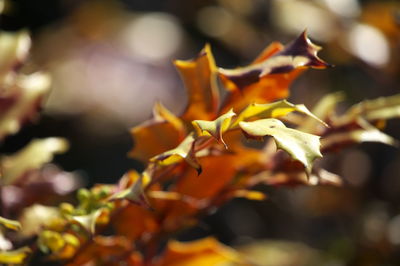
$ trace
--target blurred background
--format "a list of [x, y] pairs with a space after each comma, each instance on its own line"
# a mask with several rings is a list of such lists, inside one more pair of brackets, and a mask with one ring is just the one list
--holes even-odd
[[[184, 108], [186, 101], [185, 91], [171, 60], [193, 58], [206, 43], [210, 43], [218, 66], [229, 68], [247, 64], [270, 42], [279, 41], [285, 44], [294, 39], [306, 28], [312, 41], [324, 47], [319, 56], [336, 67], [325, 70], [309, 70], [292, 85], [290, 102], [303, 103], [310, 108], [325, 94], [336, 91], [344, 91], [347, 97], [341, 108], [365, 99], [398, 94], [400, 81], [400, 1], [314, 0], [118, 0], [99, 1], [84, 0], [22, 0], [5, 2], [0, 1], [0, 29], [6, 31], [17, 31], [28, 28], [32, 35], [32, 47], [28, 67], [48, 70], [53, 78], [53, 85], [41, 118], [36, 124], [25, 127], [19, 134], [7, 138], [1, 147], [2, 152], [9, 153], [20, 149], [33, 138], [53, 136], [67, 137], [71, 144], [70, 152], [56, 157], [55, 162], [68, 171], [77, 171], [88, 184], [117, 181], [123, 173], [132, 168], [141, 169], [142, 165], [126, 156], [133, 144], [129, 132], [130, 128], [149, 118], [153, 104], [157, 99], [178, 115]], [[270, 199], [264, 202], [234, 201], [203, 221], [202, 225], [181, 235], [181, 239], [193, 239], [197, 237], [212, 234], [227, 244], [242, 246], [242, 251], [265, 257], [266, 265], [400, 265], [400, 153], [398, 149], [380, 144], [368, 143], [326, 157], [323, 162], [327, 169], [343, 177], [346, 185], [341, 188], [325, 187], [265, 188]], [[400, 140], [400, 120], [388, 122], [385, 132]]]

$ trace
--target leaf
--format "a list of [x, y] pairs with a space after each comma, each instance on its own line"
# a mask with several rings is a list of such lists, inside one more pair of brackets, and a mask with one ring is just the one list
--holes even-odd
[[10, 156], [6, 156], [2, 158], [0, 162], [3, 173], [2, 180], [3, 184], [6, 185], [10, 184], [27, 172], [42, 167], [43, 164], [50, 162], [53, 158], [54, 154], [63, 153], [68, 149], [68, 143], [65, 139], [61, 138], [51, 137], [52, 138], [41, 139], [37, 139], [33, 140], [25, 147], [21, 150], [14, 154]]
[[307, 173], [310, 173], [312, 168], [312, 162], [317, 158], [322, 156], [320, 152], [320, 137], [318, 136], [306, 133], [286, 127], [281, 121], [272, 118], [270, 119], [263, 119], [252, 122], [240, 122], [239, 125], [246, 135], [253, 138], [260, 138], [268, 135], [273, 137], [277, 145], [277, 147], [289, 153], [293, 159], [300, 161], [305, 167]]
[[217, 139], [219, 141], [223, 143], [226, 148], [227, 146], [222, 138], [222, 134], [228, 130], [230, 126], [232, 117], [236, 115], [233, 111], [232, 108], [230, 111], [222, 115], [213, 121], [195, 120], [192, 123], [193, 125], [199, 133], [201, 135], [210, 135]]
[[188, 98], [188, 104], [182, 118], [187, 121], [191, 121], [196, 119], [209, 120], [214, 118], [217, 112], [219, 101], [219, 94], [217, 82], [217, 70], [213, 56], [209, 45], [207, 44], [195, 59], [186, 61], [177, 60], [174, 62], [179, 72], [187, 90]]
[[373, 121], [383, 119], [385, 120], [397, 117], [400, 117], [400, 94], [388, 97], [383, 97], [376, 99], [363, 101], [351, 107], [346, 113], [339, 117], [334, 121], [337, 127], [344, 125], [356, 120], [360, 117], [368, 121]]
[[248, 66], [231, 70], [219, 68], [219, 74], [223, 85], [231, 91], [224, 103], [222, 110], [223, 112], [230, 108], [237, 110], [241, 110], [249, 104], [255, 102], [269, 102], [288, 97], [288, 88], [292, 81], [304, 70], [309, 67], [318, 68], [326, 68], [328, 65], [317, 57], [317, 52], [321, 49], [309, 40], [304, 32], [292, 43], [288, 45], [282, 50], [278, 52], [282, 48], [274, 44], [270, 50], [264, 53], [253, 63]]
[[[9, 95], [0, 95], [0, 102], [3, 106], [0, 105], [1, 110], [0, 119], [0, 140], [8, 135], [17, 133], [20, 129], [22, 123], [29, 121], [34, 119], [44, 96], [49, 91], [51, 80], [48, 74], [38, 72], [27, 76], [18, 76], [15, 84], [8, 85], [7, 90], [10, 90]], [[3, 108], [5, 104], [8, 108]], [[7, 86], [3, 84], [1, 86]]]
[[8, 219], [0, 216], [0, 224], [4, 226], [9, 229], [16, 230], [20, 230], [21, 228], [21, 224], [17, 221]]
[[87, 215], [71, 216], [69, 218], [70, 220], [75, 222], [82, 226], [86, 231], [92, 234], [94, 234], [97, 220], [99, 218], [103, 211], [103, 209], [98, 209]]
[[[332, 93], [325, 96], [320, 100], [312, 110], [313, 115], [314, 114], [322, 120], [326, 122], [329, 117], [329, 116], [333, 114], [337, 105], [337, 103], [343, 100], [344, 96], [345, 95], [341, 92], [335, 92], [337, 93]], [[304, 119], [301, 124], [298, 128], [298, 130], [305, 132], [311, 133], [315, 131], [318, 122], [315, 119], [309, 118]]]
[[266, 195], [263, 193], [259, 191], [248, 190], [244, 189], [234, 190], [233, 195], [234, 197], [243, 198], [245, 198], [251, 200], [255, 200], [259, 201], [264, 200], [266, 199]]
[[31, 252], [31, 251], [28, 247], [24, 247], [15, 250], [9, 251], [1, 251], [0, 249], [0, 263], [9, 264], [23, 264], [26, 259]]
[[238, 252], [220, 243], [215, 239], [211, 237], [189, 242], [169, 241], [165, 252], [156, 264], [158, 266], [176, 266], [207, 265], [211, 266], [214, 265], [248, 265]]
[[150, 182], [150, 178], [148, 174], [145, 172], [141, 175], [136, 172], [129, 171], [128, 175], [130, 176], [134, 183], [127, 188], [121, 191], [119, 191], [112, 195], [113, 196], [109, 199], [112, 201], [113, 200], [122, 199], [126, 199], [134, 203], [142, 204], [145, 203], [148, 205], [148, 201], [144, 192], [144, 187]]
[[278, 101], [273, 103], [261, 104], [254, 103], [250, 105], [240, 113], [236, 120], [232, 124], [232, 128], [236, 127], [240, 122], [245, 121], [251, 118], [272, 118], [281, 117], [287, 115], [288, 113], [296, 111], [306, 115], [322, 124], [326, 126], [326, 123], [321, 120], [313, 114], [302, 104], [294, 105], [285, 100], [281, 100], [283, 101]]
[[150, 158], [165, 151], [177, 146], [184, 138], [186, 132], [180, 119], [159, 103], [157, 102], [153, 108], [153, 118], [131, 129], [130, 133], [131, 133], [134, 143], [133, 149], [129, 152], [129, 156], [136, 159], [146, 162]]
[[16, 65], [20, 63], [27, 57], [31, 42], [28, 32], [24, 30], [13, 33], [4, 31], [0, 32], [0, 77], [4, 75], [7, 71], [12, 71]]
[[201, 173], [202, 169], [195, 156], [194, 151], [194, 145], [195, 139], [192, 134], [190, 134], [175, 148], [158, 155], [150, 159], [150, 162], [153, 162], [163, 166], [171, 165], [182, 162], [183, 160], [187, 162], [191, 166], [196, 169], [199, 175]]
[[372, 142], [378, 142], [383, 143], [389, 145], [395, 146], [398, 144], [397, 141], [388, 135], [382, 132], [377, 129], [359, 129], [357, 130], [353, 130], [349, 132], [335, 133], [322, 138], [321, 142], [322, 144], [322, 151], [326, 151], [339, 148], [353, 143]]

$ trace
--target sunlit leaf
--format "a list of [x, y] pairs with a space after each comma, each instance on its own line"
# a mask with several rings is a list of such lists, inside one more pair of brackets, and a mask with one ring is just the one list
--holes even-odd
[[[323, 121], [327, 121], [328, 118], [333, 114], [338, 103], [339, 102], [343, 100], [344, 96], [345, 95], [341, 92], [335, 92], [337, 93], [332, 93], [327, 95], [322, 98], [312, 110], [312, 113]], [[315, 132], [318, 123], [315, 119], [309, 118], [304, 119], [298, 128], [299, 130], [310, 133]]]
[[252, 122], [240, 122], [239, 125], [246, 135], [252, 138], [258, 138], [266, 136], [272, 136], [277, 144], [277, 147], [289, 153], [293, 159], [300, 161], [305, 167], [308, 173], [310, 173], [312, 168], [312, 162], [317, 158], [322, 156], [320, 152], [320, 137], [318, 136], [306, 133], [286, 127], [282, 122], [276, 119], [262, 119]]
[[241, 121], [245, 121], [252, 118], [275, 118], [284, 116], [291, 112], [297, 111], [298, 112], [306, 115], [320, 123], [326, 125], [325, 123], [313, 114], [302, 104], [294, 105], [285, 100], [264, 104], [259, 104], [255, 103], [251, 104], [240, 113], [237, 118], [232, 124], [232, 128], [233, 127], [237, 126]]
[[138, 204], [144, 203], [148, 204], [148, 201], [144, 193], [144, 187], [150, 182], [150, 178], [146, 172], [143, 174], [139, 174], [135, 172], [129, 172], [128, 175], [132, 176], [133, 175], [135, 176], [131, 178], [134, 179], [132, 184], [127, 188], [121, 191], [119, 191], [112, 195], [111, 199], [109, 200], [126, 199], [135, 203], [140, 203]]
[[70, 220], [75, 222], [82, 226], [83, 228], [92, 234], [96, 233], [95, 232], [95, 230], [98, 217], [99, 218], [103, 211], [103, 209], [98, 209], [91, 213], [86, 215], [74, 216], [70, 216], [69, 218]]
[[191, 121], [196, 119], [209, 120], [215, 118], [219, 101], [219, 95], [217, 81], [217, 70], [213, 56], [209, 45], [206, 45], [196, 58], [192, 60], [184, 61], [178, 60], [174, 62], [182, 78], [188, 93], [188, 104], [182, 118], [187, 121]]
[[232, 108], [230, 111], [220, 116], [216, 119], [214, 121], [194, 120], [192, 123], [194, 126], [198, 131], [200, 135], [210, 135], [217, 139], [219, 141], [223, 143], [226, 148], [226, 145], [222, 137], [223, 133], [227, 131], [230, 126], [231, 121], [232, 117], [236, 115], [233, 111]]
[[1, 251], [0, 249], [0, 263], [9, 264], [20, 264], [24, 263], [24, 262], [27, 257], [31, 252], [31, 251], [28, 247], [24, 247], [16, 250], [6, 251]]
[[186, 242], [170, 241], [167, 245], [167, 249], [156, 265], [161, 266], [180, 266], [211, 265], [209, 266], [218, 265], [247, 265], [241, 255], [233, 249], [223, 245], [213, 238], [210, 237], [190, 242]]
[[336, 133], [329, 135], [321, 140], [322, 150], [327, 151], [327, 150], [336, 149], [346, 146], [353, 143], [370, 142], [378, 142], [383, 143], [389, 145], [396, 145], [399, 143], [390, 136], [382, 132], [377, 129], [357, 129], [359, 130], [345, 131], [347, 132]]
[[20, 230], [21, 228], [21, 224], [17, 221], [8, 219], [0, 216], [0, 224], [9, 229], [16, 230]]
[[68, 149], [68, 143], [65, 139], [52, 137], [53, 138], [40, 139], [36, 139], [32, 141], [25, 147], [21, 150], [13, 155], [2, 158], [1, 163], [2, 170], [3, 172], [2, 181], [4, 185], [10, 184], [28, 171], [40, 168], [44, 164], [50, 162], [53, 158], [54, 154], [63, 153]]
[[295, 78], [305, 69], [309, 67], [320, 68], [329, 66], [317, 57], [317, 52], [321, 49], [309, 40], [305, 32], [292, 43], [288, 45], [282, 50], [277, 53], [278, 47], [266, 56], [260, 56], [260, 60], [257, 60], [248, 66], [231, 70], [225, 69], [219, 69], [219, 73], [223, 84], [231, 91], [224, 103], [223, 111], [229, 108], [233, 108], [236, 110], [241, 110], [251, 103], [258, 102], [270, 102], [278, 99], [287, 98], [288, 94], [288, 87]]
[[335, 120], [335, 125], [338, 126], [344, 125], [356, 120], [360, 117], [366, 120], [371, 121], [377, 120], [384, 119], [384, 120], [393, 118], [400, 117], [400, 94], [388, 97], [383, 97], [376, 99], [363, 101], [353, 106], [344, 114]]
[[152, 162], [154, 162], [160, 165], [166, 166], [175, 164], [180, 162], [185, 161], [191, 166], [196, 169], [199, 175], [201, 173], [202, 169], [194, 153], [194, 145], [195, 139], [191, 133], [176, 148], [165, 152], [154, 157], [149, 160]]
[[186, 133], [181, 120], [159, 103], [156, 103], [153, 108], [153, 118], [131, 129], [131, 133], [134, 143], [134, 147], [129, 153], [130, 157], [146, 162], [150, 158], [165, 151], [177, 146], [179, 142], [183, 140]]
[[28, 32], [24, 30], [16, 32], [9, 32], [1, 31], [0, 34], [0, 76], [4, 75], [5, 72], [13, 70], [14, 66], [23, 61], [26, 57], [30, 48], [31, 42]]
[[11, 96], [0, 95], [0, 100], [7, 101], [7, 98], [11, 102], [6, 110], [1, 110], [0, 119], [0, 139], [1, 139], [8, 135], [18, 132], [22, 123], [29, 121], [35, 118], [36, 116], [42, 100], [44, 96], [49, 90], [51, 81], [49, 75], [44, 73], [36, 73], [26, 76], [18, 76], [15, 84], [9, 85], [9, 88]]
[[242, 190], [236, 190], [233, 192], [233, 196], [236, 197], [241, 198], [245, 198], [251, 200], [264, 200], [267, 198], [265, 194], [259, 191], [257, 191], [241, 189]]

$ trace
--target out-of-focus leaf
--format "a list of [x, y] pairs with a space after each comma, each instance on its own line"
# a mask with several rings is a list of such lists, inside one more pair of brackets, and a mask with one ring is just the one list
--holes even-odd
[[[333, 114], [338, 102], [342, 101], [345, 95], [341, 92], [335, 92], [337, 93], [332, 93], [325, 96], [321, 99], [311, 111], [315, 116], [319, 118], [323, 121], [327, 121], [328, 117]], [[311, 133], [316, 131], [316, 128], [318, 124], [318, 121], [309, 117], [302, 121], [302, 122], [298, 128], [298, 130], [305, 132]]]
[[194, 151], [194, 145], [195, 139], [192, 134], [190, 134], [175, 148], [158, 155], [150, 159], [151, 162], [154, 162], [160, 165], [166, 166], [175, 164], [180, 162], [185, 161], [191, 166], [196, 169], [199, 175], [202, 170], [201, 166], [195, 156]]
[[75, 222], [82, 226], [82, 227], [90, 233], [93, 234], [95, 233], [95, 229], [97, 220], [99, 218], [103, 211], [103, 209], [98, 209], [91, 213], [86, 215], [75, 216], [71, 216], [70, 219], [70, 220]]
[[281, 117], [286, 115], [291, 112], [297, 111], [298, 112], [306, 115], [318, 122], [322, 124], [327, 125], [325, 123], [313, 114], [302, 104], [294, 105], [285, 100], [281, 100], [283, 101], [278, 101], [273, 103], [261, 104], [254, 103], [245, 108], [238, 116], [236, 120], [232, 123], [232, 127], [236, 127], [240, 122], [245, 121], [252, 118], [272, 118]]
[[344, 146], [354, 143], [369, 142], [378, 142], [383, 143], [389, 145], [397, 145], [397, 141], [390, 136], [382, 132], [377, 129], [361, 129], [357, 130], [353, 130], [348, 132], [336, 133], [329, 135], [321, 139], [322, 148], [321, 149], [325, 151], [338, 148]]
[[37, 139], [32, 141], [24, 148], [20, 151], [13, 155], [4, 157], [1, 161], [1, 167], [3, 172], [2, 181], [4, 185], [10, 184], [20, 177], [24, 174], [31, 170], [38, 169], [44, 164], [50, 162], [53, 158], [54, 154], [61, 153], [65, 152], [68, 148], [68, 143], [65, 139], [52, 137], [52, 138], [41, 139]]
[[266, 199], [266, 195], [263, 193], [259, 191], [255, 191], [251, 190], [239, 189], [241, 190], [236, 190], [233, 192], [233, 196], [236, 197], [241, 198], [245, 198], [251, 200], [264, 200]]
[[109, 200], [126, 199], [134, 203], [143, 203], [143, 201], [148, 204], [148, 201], [144, 193], [144, 187], [150, 182], [150, 178], [148, 174], [145, 171], [145, 173], [141, 175], [136, 172], [129, 172], [128, 175], [130, 175], [133, 182], [129, 187], [121, 191], [119, 191], [112, 195], [111, 199]]
[[19, 219], [21, 223], [22, 227], [20, 234], [26, 237], [30, 237], [38, 233], [44, 227], [50, 227], [55, 225], [59, 222], [61, 222], [61, 218], [59, 209], [55, 207], [46, 206], [38, 204], [33, 205], [28, 207], [24, 209]]
[[164, 254], [160, 258], [158, 263], [155, 264], [158, 266], [194, 266], [207, 265], [211, 266], [218, 265], [248, 265], [238, 252], [231, 248], [225, 246], [213, 238], [210, 237], [190, 242], [185, 242], [171, 241], [167, 244], [167, 248]]
[[361, 117], [367, 121], [371, 121], [383, 119], [385, 120], [397, 117], [400, 117], [400, 94], [388, 97], [383, 97], [376, 99], [363, 101], [353, 106], [344, 114], [335, 120], [335, 125], [338, 126], [344, 125], [356, 120]]
[[325, 185], [338, 186], [342, 186], [343, 182], [342, 178], [339, 176], [324, 169], [320, 168], [313, 171], [313, 172], [310, 176], [308, 182], [309, 185]]
[[293, 80], [305, 69], [309, 67], [320, 68], [326, 68], [328, 65], [317, 57], [317, 52], [321, 49], [309, 40], [304, 32], [292, 43], [288, 45], [281, 51], [274, 53], [267, 54], [265, 60], [258, 60], [249, 66], [231, 70], [221, 69], [219, 71], [222, 82], [231, 92], [224, 104], [223, 111], [230, 107], [236, 110], [241, 110], [250, 103], [259, 102], [270, 102], [277, 99], [286, 98], [288, 95], [288, 87]]
[[238, 250], [251, 261], [250, 265], [275, 266], [291, 266], [322, 265], [320, 255], [316, 250], [311, 249], [311, 248], [300, 243], [279, 241], [265, 241], [258, 241], [245, 245], [236, 247]]
[[191, 121], [197, 119], [207, 120], [214, 119], [216, 115], [219, 101], [219, 94], [217, 82], [217, 70], [213, 56], [209, 45], [207, 44], [195, 59], [186, 61], [176, 60], [175, 64], [183, 80], [188, 92], [188, 105], [182, 117], [185, 121]]
[[128, 204], [121, 207], [121, 211], [117, 212], [111, 221], [117, 233], [116, 234], [125, 236], [130, 239], [139, 239], [143, 236], [148, 236], [161, 228], [158, 222], [154, 212], [142, 206], [135, 204]]
[[318, 136], [306, 133], [286, 127], [281, 121], [272, 118], [270, 119], [263, 119], [251, 122], [240, 122], [239, 125], [248, 137], [253, 138], [260, 138], [268, 135], [273, 137], [277, 145], [277, 147], [289, 153], [293, 159], [300, 161], [304, 165], [307, 172], [310, 173], [312, 168], [312, 162], [317, 158], [322, 156], [320, 152], [320, 137]]
[[193, 125], [199, 133], [201, 135], [210, 135], [217, 139], [219, 141], [223, 143], [225, 147], [227, 147], [222, 137], [223, 133], [227, 130], [229, 129], [231, 122], [232, 117], [236, 115], [233, 111], [232, 108], [230, 111], [220, 116], [216, 119], [214, 121], [194, 120], [192, 123]]
[[27, 257], [31, 252], [31, 251], [28, 247], [24, 247], [19, 249], [10, 251], [0, 251], [0, 263], [9, 264], [7, 265], [14, 264], [20, 264], [24, 263], [24, 262]]
[[[123, 255], [128, 255], [132, 247], [132, 243], [128, 239], [123, 236], [112, 236], [108, 237], [104, 236], [95, 236], [93, 239], [91, 244], [85, 249], [74, 257], [75, 258], [66, 265], [72, 266], [85, 265], [118, 265], [118, 260], [116, 261], [117, 258], [129, 258]], [[139, 264], [132, 264], [135, 265], [141, 265]]]
[[20, 230], [21, 228], [21, 224], [17, 221], [8, 219], [0, 216], [0, 224], [9, 229], [16, 230]]
[[5, 72], [13, 70], [14, 66], [23, 61], [26, 57], [30, 48], [31, 42], [28, 32], [24, 30], [13, 33], [9, 32], [3, 32], [5, 31], [0, 32], [0, 76], [3, 76]]
[[1, 139], [8, 135], [13, 134], [19, 131], [21, 124], [34, 118], [44, 96], [49, 91], [51, 80], [48, 74], [38, 72], [27, 76], [18, 76], [16, 83], [10, 86], [12, 96], [8, 96], [0, 95], [4, 99], [0, 99], [4, 101], [8, 97], [13, 97], [12, 102], [9, 107], [2, 111], [0, 115], [0, 139]]
[[180, 120], [171, 112], [167, 110], [164, 106], [157, 102], [153, 108], [153, 118], [131, 129], [131, 134], [134, 141], [134, 147], [129, 153], [130, 157], [146, 162], [150, 158], [165, 151], [177, 146], [183, 139], [186, 133]]

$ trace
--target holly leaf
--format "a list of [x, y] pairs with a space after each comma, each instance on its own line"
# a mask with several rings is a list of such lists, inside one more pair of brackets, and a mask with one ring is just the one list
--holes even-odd
[[50, 77], [48, 74], [38, 72], [30, 75], [25, 76], [21, 75], [17, 76], [16, 81], [6, 85], [2, 84], [5, 89], [6, 93], [0, 93], [0, 108], [1, 112], [0, 117], [0, 140], [6, 136], [12, 134], [14, 134], [20, 130], [21, 124], [34, 119], [41, 104], [42, 100], [47, 92], [49, 91], [51, 82]]
[[209, 120], [214, 118], [217, 112], [219, 101], [219, 94], [217, 80], [217, 68], [209, 45], [207, 44], [195, 59], [186, 61], [178, 60], [174, 62], [182, 78], [188, 93], [188, 104], [182, 118], [187, 121], [191, 121], [197, 119]]
[[219, 73], [221, 80], [224, 85], [230, 92], [224, 103], [222, 111], [232, 107], [236, 110], [242, 110], [244, 107], [253, 102], [269, 102], [288, 97], [288, 88], [291, 83], [301, 72], [310, 67], [317, 68], [324, 68], [329, 65], [318, 58], [317, 53], [321, 48], [312, 43], [307, 37], [304, 31], [295, 41], [283, 48], [274, 44], [273, 49], [269, 49], [254, 62], [248, 66], [235, 69], [219, 69]]
[[363, 101], [353, 106], [344, 114], [339, 117], [335, 120], [335, 125], [340, 126], [351, 123], [361, 117], [366, 120], [369, 121], [384, 120], [393, 118], [400, 117], [400, 94], [388, 97], [383, 97], [376, 99]]
[[133, 180], [133, 184], [129, 187], [120, 191], [119, 191], [112, 195], [110, 199], [111, 201], [119, 199], [126, 199], [130, 201], [131, 202], [141, 204], [145, 203], [149, 206], [148, 201], [144, 192], [144, 188], [150, 181], [150, 177], [145, 171], [144, 174], [139, 174], [136, 172], [132, 171], [127, 174], [130, 175]]
[[161, 266], [166, 266], [179, 265], [183, 266], [196, 265], [227, 265], [234, 264], [247, 265], [241, 255], [233, 249], [222, 244], [212, 237], [211, 237], [189, 242], [172, 241], [168, 242], [166, 250], [156, 265]]
[[7, 265], [14, 264], [23, 264], [26, 259], [31, 252], [31, 248], [30, 250], [28, 247], [25, 247], [14, 250], [8, 251], [1, 251], [0, 249], [0, 263], [9, 264]]
[[133, 149], [129, 152], [129, 156], [136, 159], [141, 160], [146, 162], [148, 159], [164, 151], [171, 149], [179, 144], [183, 139], [186, 133], [183, 125], [180, 119], [171, 112], [165, 108], [162, 104], [157, 102], [153, 108], [153, 118], [131, 129], [131, 133], [134, 143]]
[[71, 216], [69, 218], [70, 220], [78, 224], [83, 227], [86, 231], [92, 234], [94, 234], [97, 220], [100, 216], [102, 213], [103, 209], [98, 209], [87, 215]]
[[323, 156], [320, 152], [320, 137], [318, 136], [302, 132], [294, 129], [288, 128], [279, 120], [271, 118], [272, 119], [263, 119], [251, 122], [240, 122], [238, 126], [243, 130], [247, 137], [254, 138], [260, 138], [266, 136], [272, 136], [276, 143], [277, 147], [289, 153], [293, 159], [300, 161], [304, 166], [307, 173], [311, 173], [312, 163], [315, 159]]
[[195, 120], [192, 123], [193, 125], [199, 133], [199, 135], [210, 135], [217, 139], [219, 141], [223, 143], [226, 148], [227, 146], [222, 138], [222, 134], [228, 130], [230, 126], [232, 117], [236, 115], [233, 111], [232, 108], [230, 111], [222, 115], [213, 121]]
[[326, 123], [321, 120], [312, 113], [302, 104], [295, 105], [285, 100], [281, 100], [283, 101], [279, 101], [272, 103], [262, 104], [252, 103], [240, 113], [236, 120], [232, 124], [232, 128], [236, 127], [240, 122], [245, 121], [252, 118], [275, 118], [284, 116], [292, 112], [296, 111], [300, 113], [304, 114], [324, 125], [327, 126]]
[[199, 175], [201, 173], [202, 169], [194, 153], [195, 137], [194, 139], [193, 134], [190, 134], [175, 148], [153, 157], [149, 160], [159, 165], [166, 166], [176, 164], [185, 161], [191, 166], [196, 169]]
[[65, 152], [68, 148], [68, 143], [65, 139], [61, 138], [51, 137], [52, 138], [41, 139], [37, 139], [33, 140], [25, 147], [21, 150], [14, 154], [10, 156], [6, 156], [1, 159], [0, 164], [3, 172], [2, 181], [4, 185], [10, 184], [29, 171], [40, 168], [44, 164], [50, 162], [53, 158], [55, 154], [61, 153]]
[[21, 228], [21, 224], [17, 221], [8, 219], [0, 216], [0, 224], [9, 229], [16, 230], [20, 230]]

